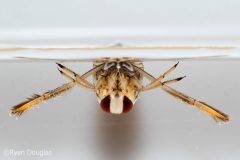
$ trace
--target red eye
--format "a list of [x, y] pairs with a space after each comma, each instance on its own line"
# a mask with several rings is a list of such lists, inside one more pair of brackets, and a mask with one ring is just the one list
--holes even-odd
[[130, 111], [132, 109], [133, 105], [132, 101], [126, 96], [124, 96], [123, 103], [123, 112], [126, 113]]
[[100, 104], [102, 108], [105, 112], [110, 112], [110, 95], [107, 96], [103, 99], [102, 99]]

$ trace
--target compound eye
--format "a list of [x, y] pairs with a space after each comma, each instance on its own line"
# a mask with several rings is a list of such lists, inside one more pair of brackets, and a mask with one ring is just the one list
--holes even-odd
[[132, 109], [133, 105], [132, 101], [126, 96], [124, 96], [123, 103], [123, 112], [126, 113], [130, 111]]
[[110, 100], [110, 95], [107, 96], [103, 99], [102, 99], [100, 104], [102, 108], [104, 111], [109, 113], [110, 111], [110, 104], [111, 98]]
[[106, 64], [105, 62], [104, 69], [105, 70], [107, 70], [112, 67], [116, 65], [116, 63], [114, 62], [107, 62]]
[[134, 70], [132, 64], [129, 63], [129, 62], [126, 62], [122, 63], [122, 66], [129, 70], [129, 71], [133, 72]]

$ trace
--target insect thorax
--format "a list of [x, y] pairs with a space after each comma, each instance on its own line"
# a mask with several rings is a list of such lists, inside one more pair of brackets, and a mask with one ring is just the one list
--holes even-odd
[[136, 64], [129, 62], [121, 62], [115, 61], [117, 62], [106, 62], [100, 70], [96, 72], [95, 76], [96, 82], [96, 93], [100, 101], [104, 98], [109, 95], [118, 97], [119, 96], [127, 96], [133, 103], [135, 102], [137, 97], [138, 97], [139, 91], [141, 87], [142, 76], [139, 72], [135, 70], [134, 65]]

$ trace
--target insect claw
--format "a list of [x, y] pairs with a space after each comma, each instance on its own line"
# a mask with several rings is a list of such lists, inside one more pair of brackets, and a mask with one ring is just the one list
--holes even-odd
[[178, 81], [183, 80], [181, 79], [186, 78], [186, 76], [182, 76], [184, 77], [180, 77], [176, 79]]
[[63, 71], [58, 68], [57, 68], [60, 73], [63, 74]]
[[61, 64], [56, 62], [56, 63], [60, 68], [64, 68], [65, 67]]
[[162, 82], [162, 84], [168, 84], [177, 82], [181, 80], [187, 76], [182, 76], [184, 77], [180, 77], [175, 79], [169, 80]]
[[174, 65], [175, 69], [178, 65], [179, 63], [179, 61]]

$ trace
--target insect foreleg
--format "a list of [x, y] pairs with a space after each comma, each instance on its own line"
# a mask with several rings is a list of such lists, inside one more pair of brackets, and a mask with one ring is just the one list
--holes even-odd
[[181, 80], [187, 76], [182, 76], [184, 77], [180, 77], [173, 79], [162, 82], [162, 84], [168, 84], [175, 83]]
[[68, 72], [68, 73], [73, 75], [75, 78], [76, 82], [83, 86], [88, 88], [91, 89], [95, 89], [95, 86], [91, 83], [81, 76], [77, 74], [73, 71], [62, 65], [58, 63], [57, 64], [63, 71]]

